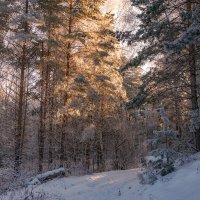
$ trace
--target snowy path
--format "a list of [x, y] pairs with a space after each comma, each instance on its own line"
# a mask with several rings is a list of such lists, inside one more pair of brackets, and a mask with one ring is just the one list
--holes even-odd
[[[198, 160], [186, 165], [179, 170], [168, 176], [163, 180], [156, 181], [158, 182], [152, 186], [148, 185], [144, 186], [140, 185], [137, 175], [138, 171], [137, 169], [124, 171], [114, 171], [83, 176], [81, 177], [70, 177], [54, 180], [42, 185], [38, 186], [34, 191], [37, 192], [44, 191], [47, 196], [43, 199], [54, 200], [200, 200], [200, 160]], [[22, 200], [18, 196], [16, 191], [14, 197], [10, 198], [9, 195], [0, 199], [5, 200]]]
[[[66, 178], [59, 180], [53, 181], [46, 184], [42, 188], [45, 192], [57, 195], [59, 194], [61, 200], [110, 200], [119, 199], [124, 200], [128, 198], [125, 194], [129, 194], [131, 190], [136, 192], [140, 186], [136, 183], [138, 182], [137, 175], [137, 170], [128, 170], [126, 171], [115, 171], [104, 173], [102, 173], [80, 177], [74, 177]], [[122, 195], [118, 194], [120, 189], [121, 194]], [[134, 194], [131, 192], [132, 196]]]

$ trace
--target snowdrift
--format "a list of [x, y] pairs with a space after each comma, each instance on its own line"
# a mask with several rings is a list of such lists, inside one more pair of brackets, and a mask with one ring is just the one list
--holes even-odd
[[[81, 177], [69, 177], [53, 180], [38, 186], [32, 187], [33, 192], [37, 197], [37, 194], [46, 194], [41, 196], [41, 199], [56, 200], [125, 200], [200, 200], [200, 160], [198, 159], [186, 164], [178, 170], [171, 174], [159, 180], [153, 185], [140, 185], [139, 183], [138, 174], [141, 169], [137, 169], [122, 171], [114, 171], [83, 176]], [[19, 194], [23, 193], [20, 191], [16, 191], [14, 195], [12, 194], [12, 200], [19, 200], [23, 198]], [[11, 193], [4, 196], [0, 197], [1, 200], [10, 200]]]

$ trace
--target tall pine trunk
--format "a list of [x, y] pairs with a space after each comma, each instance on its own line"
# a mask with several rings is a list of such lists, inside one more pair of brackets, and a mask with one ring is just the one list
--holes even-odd
[[[197, 88], [198, 90], [197, 83], [197, 74], [196, 57], [196, 51], [195, 46], [194, 44], [190, 44], [189, 47], [189, 61], [190, 79], [190, 83], [191, 97], [191, 101], [192, 111], [195, 112], [199, 113], [198, 97], [198, 93]], [[194, 135], [195, 136], [195, 140], [196, 150], [199, 151], [200, 151], [200, 128], [196, 129]], [[187, 8], [188, 14], [189, 12], [192, 17], [192, 2], [193, 1], [189, 0], [187, 2]], [[188, 23], [188, 26], [190, 26], [192, 22], [191, 18]]]
[[54, 76], [53, 74], [53, 78], [49, 86], [49, 114], [50, 119], [49, 120], [49, 129], [48, 140], [49, 144], [48, 153], [48, 164], [50, 168], [53, 162], [53, 139], [54, 123], [53, 125], [54, 119], [54, 105], [55, 107], [54, 102]]
[[[61, 136], [60, 149], [60, 166], [63, 166], [63, 164], [65, 160], [65, 147], [66, 137], [66, 133], [64, 128], [62, 128]], [[68, 76], [69, 78], [71, 63], [71, 43], [70, 40], [67, 44], [67, 48], [66, 63], [66, 69], [65, 73], [66, 79], [67, 80]], [[72, 0], [70, 0], [69, 5], [69, 13], [68, 30], [68, 34], [69, 36], [72, 32], [73, 16], [73, 4]], [[68, 100], [68, 91], [66, 91], [64, 97], [64, 104], [67, 104]], [[67, 119], [67, 115], [65, 115], [62, 124], [63, 122], [63, 126], [65, 126], [68, 120]]]
[[[15, 136], [15, 160], [14, 167], [17, 173], [19, 172], [20, 165], [21, 163], [22, 155], [21, 149], [23, 132], [24, 128], [24, 116], [25, 96], [25, 74], [27, 62], [27, 42], [26, 39], [23, 43], [22, 51], [22, 55], [19, 63], [21, 64], [20, 73], [20, 83], [19, 96], [17, 118], [17, 128]], [[27, 16], [28, 12], [29, 2], [30, 1], [26, 0], [25, 5], [25, 13]], [[28, 33], [28, 23], [26, 22], [24, 22], [24, 32], [25, 34]]]
[[[44, 150], [44, 148], [46, 129], [46, 125], [48, 101], [48, 95], [49, 77], [49, 68], [47, 64], [42, 63], [41, 70], [41, 91], [40, 110], [40, 120], [39, 137], [39, 172], [42, 172], [43, 170]], [[42, 52], [44, 52], [44, 47], [42, 42]], [[42, 53], [42, 57], [44, 57], [44, 53]]]

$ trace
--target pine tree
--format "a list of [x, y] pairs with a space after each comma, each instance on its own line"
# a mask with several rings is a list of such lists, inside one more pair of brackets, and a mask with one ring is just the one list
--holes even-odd
[[[159, 82], [166, 82], [167, 84], [173, 81], [173, 84], [179, 82], [183, 84], [176, 84], [176, 88], [180, 91], [184, 87], [189, 93], [188, 97], [191, 102], [191, 110], [199, 110], [198, 100], [197, 79], [197, 60], [196, 53], [197, 55], [196, 45], [186, 42], [187, 38], [183, 32], [187, 33], [188, 28], [193, 25], [193, 19], [197, 24], [197, 20], [193, 17], [193, 8], [198, 7], [198, 2], [184, 1], [173, 3], [163, 0], [157, 0], [152, 2], [148, 1], [136, 1], [132, 0], [134, 6], [138, 7], [142, 11], [138, 16], [140, 23], [139, 29], [134, 33], [130, 34], [124, 36], [130, 44], [132, 43], [145, 42], [145, 47], [137, 53], [139, 54], [124, 66], [124, 69], [135, 66], [138, 66], [149, 60], [157, 61], [162, 58], [165, 65], [169, 65], [169, 69], [170, 74], [167, 74], [167, 80], [165, 75], [166, 71], [162, 71], [162, 78], [159, 73]], [[143, 86], [142, 90], [143, 94], [137, 96], [141, 99], [135, 99], [128, 104], [128, 107], [141, 101], [147, 101], [147, 91]], [[196, 130], [195, 136], [197, 151], [199, 148], [199, 130]], [[151, 80], [148, 84], [151, 89], [153, 83], [156, 89], [157, 87]], [[170, 89], [173, 93], [175, 87], [171, 87], [163, 93], [167, 93]], [[191, 41], [196, 38], [195, 34], [189, 36]], [[168, 53], [167, 50], [173, 49], [172, 53]], [[173, 62], [173, 69], [169, 64]], [[180, 52], [180, 49], [185, 47], [185, 49]], [[183, 93], [177, 96], [182, 96], [184, 92]], [[182, 79], [183, 76], [187, 78]], [[179, 52], [179, 54], [175, 53]]]
[[22, 154], [21, 156], [22, 137], [24, 128], [24, 124], [23, 122], [25, 115], [24, 111], [25, 101], [25, 87], [26, 89], [25, 82], [25, 76], [26, 70], [28, 66], [27, 59], [27, 49], [28, 51], [27, 43], [29, 36], [29, 27], [27, 19], [29, 12], [29, 1], [27, 0], [22, 5], [25, 7], [21, 7], [22, 11], [22, 15], [20, 12], [19, 16], [18, 27], [14, 30], [18, 31], [16, 35], [16, 40], [22, 41], [21, 44], [22, 45], [21, 52], [21, 56], [19, 57], [20, 73], [20, 81], [19, 85], [20, 85], [19, 93], [18, 108], [18, 112], [17, 127], [15, 137], [15, 168], [18, 173], [19, 169], [19, 168], [21, 164]]
[[[166, 47], [169, 51], [173, 50], [172, 51], [180, 53], [186, 50], [188, 55], [189, 72], [190, 76], [190, 80], [191, 100], [191, 109], [194, 114], [192, 118], [192, 121], [198, 121], [199, 119], [199, 111], [198, 96], [198, 92], [197, 90], [198, 86], [197, 81], [198, 83], [197, 76], [198, 71], [197, 64], [197, 50], [199, 34], [199, 4], [198, 4], [189, 0], [185, 2], [186, 10], [186, 11], [182, 16], [187, 25], [187, 29], [173, 42], [170, 43], [168, 42], [165, 43]], [[200, 128], [198, 122], [197, 122], [195, 127], [193, 130], [195, 136], [195, 140], [196, 150], [199, 151], [200, 149]]]
[[[67, 4], [66, 6], [72, 13], [68, 12], [64, 15], [65, 23], [71, 26], [66, 30], [61, 28], [62, 34], [62, 44], [67, 47], [66, 50], [66, 65], [62, 65], [61, 69], [62, 73], [62, 76], [58, 86], [58, 90], [61, 95], [61, 99], [63, 98], [64, 106], [61, 102], [60, 112], [62, 116], [62, 126], [60, 147], [61, 157], [61, 165], [68, 159], [66, 153], [67, 144], [71, 139], [66, 136], [66, 132], [72, 121], [75, 116], [80, 120], [82, 120], [86, 117], [91, 124], [95, 119], [95, 113], [100, 119], [102, 123], [94, 122], [99, 126], [95, 128], [100, 131], [103, 127], [99, 127], [103, 123], [102, 118], [114, 111], [116, 105], [115, 102], [120, 101], [122, 102], [125, 95], [122, 88], [122, 79], [117, 71], [120, 65], [121, 60], [114, 57], [116, 54], [121, 55], [118, 51], [118, 43], [112, 32], [113, 28], [113, 16], [109, 15], [103, 16], [100, 10], [100, 5], [104, 2], [98, 2], [98, 4], [90, 4], [89, 1], [83, 4], [79, 2], [72, 2], [71, 6]], [[100, 163], [103, 165], [102, 157], [103, 149], [102, 133], [99, 133], [98, 144]], [[77, 10], [78, 5], [80, 10], [86, 11], [82, 13], [77, 12], [73, 13], [74, 6]], [[107, 103], [110, 107], [106, 107]], [[90, 26], [87, 25], [89, 21]], [[92, 117], [91, 121], [88, 119]], [[71, 19], [73, 23], [70, 23]], [[94, 110], [90, 109], [93, 107]]]
[[149, 143], [151, 151], [150, 152], [150, 158], [148, 158], [145, 165], [146, 169], [143, 173], [144, 174], [140, 174], [141, 183], [145, 184], [145, 183], [149, 184], [153, 184], [157, 179], [158, 174], [159, 175], [164, 176], [174, 171], [174, 163], [177, 156], [177, 152], [176, 152], [174, 144], [173, 144], [176, 138], [177, 132], [169, 128], [169, 119], [164, 109], [160, 108], [158, 110], [162, 119], [163, 123], [163, 129], [160, 131], [154, 131], [155, 136], [151, 139], [149, 139], [148, 143]]
[[[53, 96], [55, 88], [55, 75], [58, 70], [59, 72], [60, 61], [56, 57], [60, 52], [60, 45], [57, 32], [63, 27], [62, 18], [64, 10], [63, 4], [62, 6], [63, 1], [58, 0], [52, 1], [46, 1], [40, 0], [38, 2], [39, 8], [36, 8], [41, 12], [41, 16], [43, 23], [38, 25], [37, 28], [43, 33], [43, 37], [39, 41], [41, 47], [39, 71], [40, 73], [40, 118], [39, 139], [38, 143], [39, 147], [39, 171], [40, 173], [43, 169], [44, 149], [45, 139], [48, 135], [49, 143], [49, 165], [53, 162], [52, 154], [53, 120], [52, 122], [53, 114], [57, 111], [53, 108], [55, 100]], [[49, 135], [46, 134], [48, 129]]]
[[15, 86], [16, 104], [16, 115], [15, 146], [15, 166], [16, 172], [19, 172], [20, 167], [22, 160], [23, 146], [26, 130], [27, 107], [28, 103], [27, 98], [28, 98], [27, 94], [29, 89], [29, 76], [30, 62], [34, 68], [35, 51], [37, 51], [37, 43], [36, 45], [37, 36], [34, 32], [30, 25], [30, 23], [34, 24], [36, 21], [36, 14], [32, 6], [33, 2], [29, 0], [23, 1], [14, 1], [10, 1], [9, 7], [11, 10], [8, 23], [9, 36], [6, 37], [4, 42], [7, 44], [6, 60], [4, 62], [9, 64], [12, 69], [13, 74], [15, 74], [16, 82]]

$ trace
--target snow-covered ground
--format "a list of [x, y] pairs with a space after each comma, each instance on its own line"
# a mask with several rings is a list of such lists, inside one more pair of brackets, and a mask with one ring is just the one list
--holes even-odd
[[[144, 186], [139, 184], [138, 175], [139, 169], [136, 169], [124, 171], [114, 171], [83, 176], [81, 177], [68, 177], [54, 180], [44, 184], [37, 186], [34, 190], [35, 193], [45, 193], [44, 199], [53, 200], [200, 200], [200, 159], [187, 164], [183, 167], [175, 172], [167, 176], [162, 180], [157, 181], [154, 185], [146, 185]], [[17, 191], [12, 196], [8, 195], [0, 198], [4, 200], [21, 200]]]

